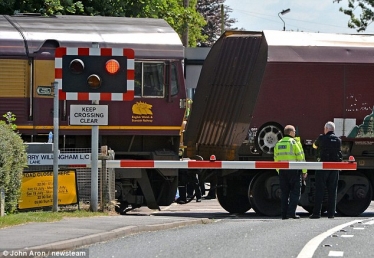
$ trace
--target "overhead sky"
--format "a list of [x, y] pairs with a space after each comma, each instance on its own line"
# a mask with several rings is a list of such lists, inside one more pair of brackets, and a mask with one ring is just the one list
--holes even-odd
[[[251, 31], [276, 30], [283, 30], [283, 21], [278, 17], [278, 13], [286, 9], [290, 8], [290, 12], [280, 16], [284, 21], [286, 30], [328, 33], [341, 33], [356, 34], [357, 30], [348, 28], [347, 24], [350, 17], [339, 11], [340, 7], [347, 8], [347, 0], [342, 0], [338, 3], [331, 0], [227, 0], [223, 3], [230, 7], [233, 11], [228, 15], [238, 21], [232, 26]], [[368, 34], [374, 34], [374, 23], [363, 33]]]

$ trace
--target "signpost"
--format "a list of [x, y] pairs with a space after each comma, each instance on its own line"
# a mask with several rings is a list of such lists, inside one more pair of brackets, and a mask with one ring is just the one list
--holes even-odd
[[53, 160], [53, 204], [52, 211], [57, 212], [58, 210], [58, 162], [59, 140], [59, 105], [58, 101], [59, 97], [58, 86], [59, 88], [58, 82], [54, 82], [53, 84], [54, 88], [54, 101], [53, 122], [54, 127], [53, 144], [53, 151], [54, 155]]
[[[98, 155], [98, 151], [99, 125], [108, 125], [108, 107], [103, 105], [99, 105], [99, 100], [108, 101], [132, 101], [134, 97], [135, 62], [134, 61], [135, 54], [133, 49], [121, 48], [98, 48], [98, 43], [92, 43], [97, 47], [87, 48], [73, 48], [60, 47], [55, 50], [55, 79], [58, 85], [58, 100], [75, 100], [84, 101], [91, 100], [93, 105], [71, 105], [70, 125], [92, 125], [91, 136], [92, 167], [91, 170], [91, 201], [90, 205], [92, 211], [97, 211], [98, 199], [98, 169], [97, 165]], [[54, 156], [57, 161], [57, 153]]]

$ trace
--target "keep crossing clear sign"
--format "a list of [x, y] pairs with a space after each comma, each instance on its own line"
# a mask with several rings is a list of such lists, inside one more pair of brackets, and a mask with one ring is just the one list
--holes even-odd
[[70, 108], [70, 125], [108, 125], [108, 106], [106, 105], [71, 105]]

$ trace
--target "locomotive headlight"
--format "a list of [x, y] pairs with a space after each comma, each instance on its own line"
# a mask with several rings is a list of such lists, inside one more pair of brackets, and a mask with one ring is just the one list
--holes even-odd
[[120, 65], [118, 61], [114, 59], [111, 59], [106, 62], [105, 67], [106, 71], [110, 74], [115, 74], [119, 71], [120, 67]]
[[94, 89], [98, 89], [101, 85], [101, 79], [98, 75], [94, 74], [93, 74], [88, 77], [87, 82], [90, 87], [90, 88]]

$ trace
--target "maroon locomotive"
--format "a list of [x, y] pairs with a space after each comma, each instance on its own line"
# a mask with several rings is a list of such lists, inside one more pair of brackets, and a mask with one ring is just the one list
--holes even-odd
[[[0, 15], [0, 115], [10, 111], [16, 115], [17, 128], [26, 142], [47, 142], [49, 132], [53, 131], [53, 89], [51, 85], [55, 79], [55, 48], [125, 48], [134, 50], [134, 98], [130, 101], [100, 101], [100, 105], [108, 105], [108, 125], [99, 126], [99, 145], [106, 145], [115, 151], [116, 159], [179, 159], [180, 133], [185, 112], [186, 94], [183, 71], [184, 48], [177, 33], [163, 19], [113, 17], [67, 16], [44, 17], [30, 14], [21, 14], [12, 16]], [[174, 200], [178, 178], [178, 169], [171, 169], [166, 172], [153, 170], [143, 171], [134, 169], [130, 171], [116, 171], [116, 198], [120, 204], [120, 213], [129, 206], [146, 205], [151, 208], [157, 208], [161, 205], [168, 205]], [[70, 125], [70, 105], [91, 104], [90, 101], [59, 100], [59, 148], [91, 148], [91, 126], [79, 125]]]

